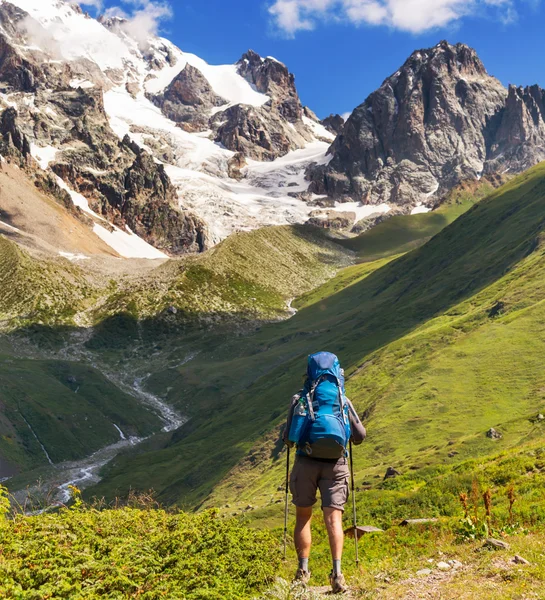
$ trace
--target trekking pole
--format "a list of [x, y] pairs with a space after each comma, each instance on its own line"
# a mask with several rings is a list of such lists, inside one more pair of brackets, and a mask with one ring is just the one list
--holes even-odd
[[290, 457], [290, 448], [288, 445], [287, 450], [286, 472], [285, 493], [285, 501], [284, 524], [284, 561], [287, 557], [287, 544], [288, 522], [288, 516], [289, 506], [288, 502], [289, 488], [289, 479]]
[[354, 475], [353, 462], [352, 441], [350, 440], [349, 448], [350, 458], [351, 482], [352, 497], [353, 511], [353, 525], [355, 544], [355, 548], [356, 566], [359, 567], [359, 555], [358, 540], [357, 517], [356, 507], [355, 488]]

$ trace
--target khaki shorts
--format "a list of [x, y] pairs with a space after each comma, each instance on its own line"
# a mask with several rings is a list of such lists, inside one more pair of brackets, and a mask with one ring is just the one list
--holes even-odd
[[316, 492], [320, 489], [322, 508], [333, 508], [343, 511], [349, 496], [349, 470], [346, 458], [342, 458], [335, 462], [320, 461], [312, 458], [297, 455], [290, 479], [290, 488], [293, 498], [293, 504], [298, 507], [312, 507], [317, 501]]

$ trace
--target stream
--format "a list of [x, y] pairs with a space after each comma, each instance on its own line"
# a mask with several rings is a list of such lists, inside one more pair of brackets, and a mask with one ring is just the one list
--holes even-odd
[[[13, 498], [23, 506], [26, 499], [45, 489], [51, 505], [66, 504], [71, 498], [70, 485], [82, 490], [101, 481], [100, 470], [123, 451], [140, 444], [153, 436], [143, 437], [127, 436], [118, 425], [112, 423], [120, 437], [119, 441], [100, 449], [89, 456], [78, 460], [54, 464], [46, 450], [29, 423], [25, 421], [41, 447], [51, 467], [38, 485], [14, 493]], [[74, 337], [73, 343], [65, 346], [61, 351], [50, 357], [86, 363], [96, 369], [117, 387], [150, 408], [163, 422], [162, 432], [168, 433], [174, 431], [186, 423], [188, 418], [182, 415], [160, 398], [145, 389], [144, 385], [151, 373], [138, 376], [127, 373], [111, 372], [95, 360], [92, 354], [84, 349], [84, 344], [90, 335], [87, 331]], [[197, 354], [190, 354], [176, 366], [185, 364], [193, 359]]]

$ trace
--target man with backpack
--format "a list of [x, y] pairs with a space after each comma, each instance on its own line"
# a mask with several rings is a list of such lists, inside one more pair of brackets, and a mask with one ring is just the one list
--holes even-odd
[[294, 538], [299, 564], [295, 579], [307, 584], [311, 576], [308, 564], [311, 546], [311, 529], [312, 509], [317, 500], [315, 492], [320, 491], [324, 519], [328, 534], [333, 564], [330, 580], [333, 593], [341, 593], [348, 590], [341, 569], [341, 563], [344, 541], [342, 519], [345, 505], [348, 499], [350, 475], [347, 458], [347, 448], [350, 441], [357, 445], [361, 444], [366, 436], [366, 431], [350, 401], [345, 397], [344, 374], [336, 355], [326, 352], [320, 352], [309, 356], [306, 381], [303, 389], [293, 397], [284, 434], [284, 440], [290, 447], [297, 446], [297, 455], [290, 479], [290, 489], [296, 509], [296, 522]]

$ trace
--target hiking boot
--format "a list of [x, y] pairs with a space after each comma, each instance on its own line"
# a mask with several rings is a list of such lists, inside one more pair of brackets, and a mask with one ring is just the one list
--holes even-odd
[[343, 573], [335, 574], [332, 572], [330, 575], [330, 582], [332, 589], [333, 594], [339, 594], [347, 592], [349, 590], [344, 577]]
[[311, 573], [308, 571], [306, 571], [301, 568], [299, 568], [296, 573], [294, 580], [296, 582], [300, 582], [305, 585], [310, 581]]

